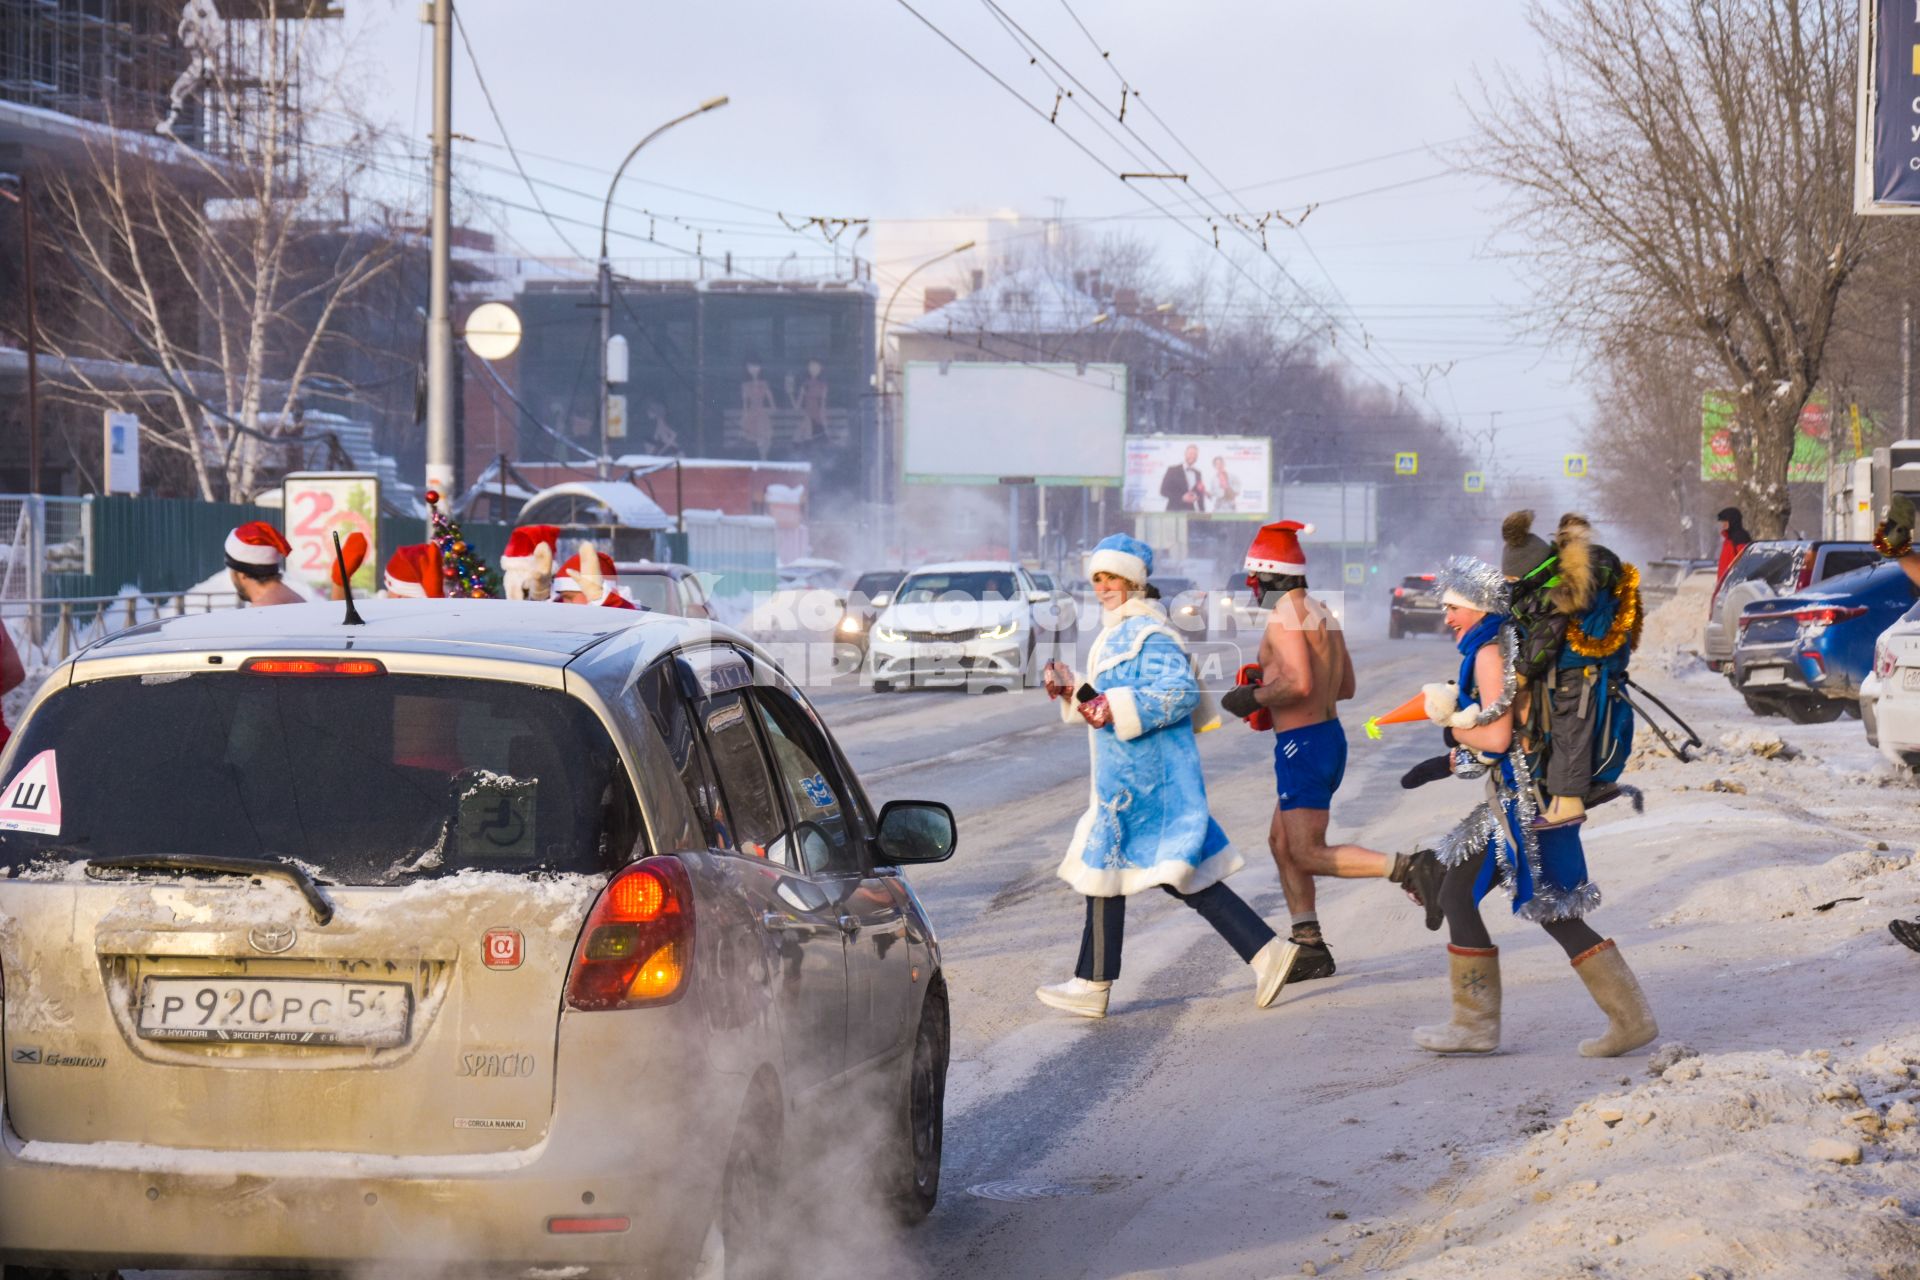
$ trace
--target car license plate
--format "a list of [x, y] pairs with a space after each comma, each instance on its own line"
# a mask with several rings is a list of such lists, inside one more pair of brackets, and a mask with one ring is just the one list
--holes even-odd
[[950, 644], [931, 644], [924, 647], [922, 655], [925, 660], [933, 662], [951, 661], [961, 655], [961, 645]]
[[1746, 687], [1782, 684], [1786, 682], [1786, 676], [1783, 669], [1776, 667], [1754, 668], [1748, 672], [1745, 681]]
[[1920, 691], [1920, 667], [1906, 669], [1902, 675], [1902, 689], [1909, 691]]
[[236, 979], [148, 977], [144, 982], [137, 1030], [144, 1039], [170, 1041], [252, 1042], [375, 1047], [395, 1046], [406, 1043], [411, 1013], [411, 990], [406, 984], [299, 979]]

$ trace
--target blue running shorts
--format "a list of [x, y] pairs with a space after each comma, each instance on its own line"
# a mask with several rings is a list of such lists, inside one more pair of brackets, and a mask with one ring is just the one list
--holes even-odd
[[1300, 809], [1329, 810], [1332, 798], [1343, 780], [1347, 759], [1347, 739], [1338, 718], [1314, 725], [1275, 733], [1274, 765], [1279, 806], [1282, 811]]

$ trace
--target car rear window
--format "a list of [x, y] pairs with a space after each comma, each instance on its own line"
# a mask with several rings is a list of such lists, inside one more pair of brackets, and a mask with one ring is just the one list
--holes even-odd
[[1798, 553], [1803, 552], [1804, 544], [1789, 542], [1756, 543], [1748, 546], [1729, 569], [1721, 590], [1752, 580], [1761, 580], [1776, 588], [1788, 585], [1794, 576]]
[[1863, 568], [1879, 564], [1883, 559], [1877, 551], [1869, 547], [1833, 547], [1826, 550], [1819, 563], [1819, 580], [1830, 579]]
[[518, 873], [604, 871], [626, 863], [640, 834], [638, 811], [624, 768], [604, 727], [583, 704], [557, 691], [491, 680], [391, 674], [346, 678], [306, 678], [229, 671], [101, 679], [73, 685], [51, 696], [23, 728], [14, 773], [52, 751], [62, 809], [56, 833], [0, 830], [0, 866], [11, 876], [44, 861], [161, 854], [297, 859], [319, 879], [344, 884], [401, 883], [475, 868]]
[[675, 583], [669, 575], [655, 573], [623, 574], [617, 581], [617, 590], [627, 599], [643, 608], [670, 614], [681, 613], [675, 606]]

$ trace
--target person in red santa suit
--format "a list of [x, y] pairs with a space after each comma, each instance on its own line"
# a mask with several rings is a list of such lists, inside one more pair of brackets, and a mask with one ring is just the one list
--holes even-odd
[[585, 604], [632, 610], [639, 607], [618, 594], [615, 582], [617, 570], [612, 558], [598, 551], [590, 541], [582, 544], [577, 552], [565, 562], [552, 584], [556, 598], [563, 604]]
[[384, 587], [389, 598], [444, 598], [444, 575], [441, 570], [439, 550], [434, 543], [402, 545], [389, 558], [384, 571]]
[[559, 530], [555, 525], [522, 525], [513, 530], [499, 561], [503, 577], [504, 599], [544, 601], [551, 597], [554, 577], [555, 555]]
[[250, 521], [230, 531], [225, 542], [225, 559], [235, 591], [244, 606], [262, 606], [304, 603], [303, 598], [286, 585], [283, 579], [285, 556], [291, 552], [291, 545], [278, 529], [263, 521]]

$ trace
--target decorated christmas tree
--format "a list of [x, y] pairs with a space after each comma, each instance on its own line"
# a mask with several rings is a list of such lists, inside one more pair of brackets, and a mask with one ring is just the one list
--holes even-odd
[[444, 593], [447, 598], [487, 598], [492, 595], [489, 585], [487, 566], [464, 537], [458, 523], [440, 509], [440, 494], [436, 491], [429, 491], [424, 495], [431, 512], [431, 540], [438, 550], [441, 571], [445, 579]]

